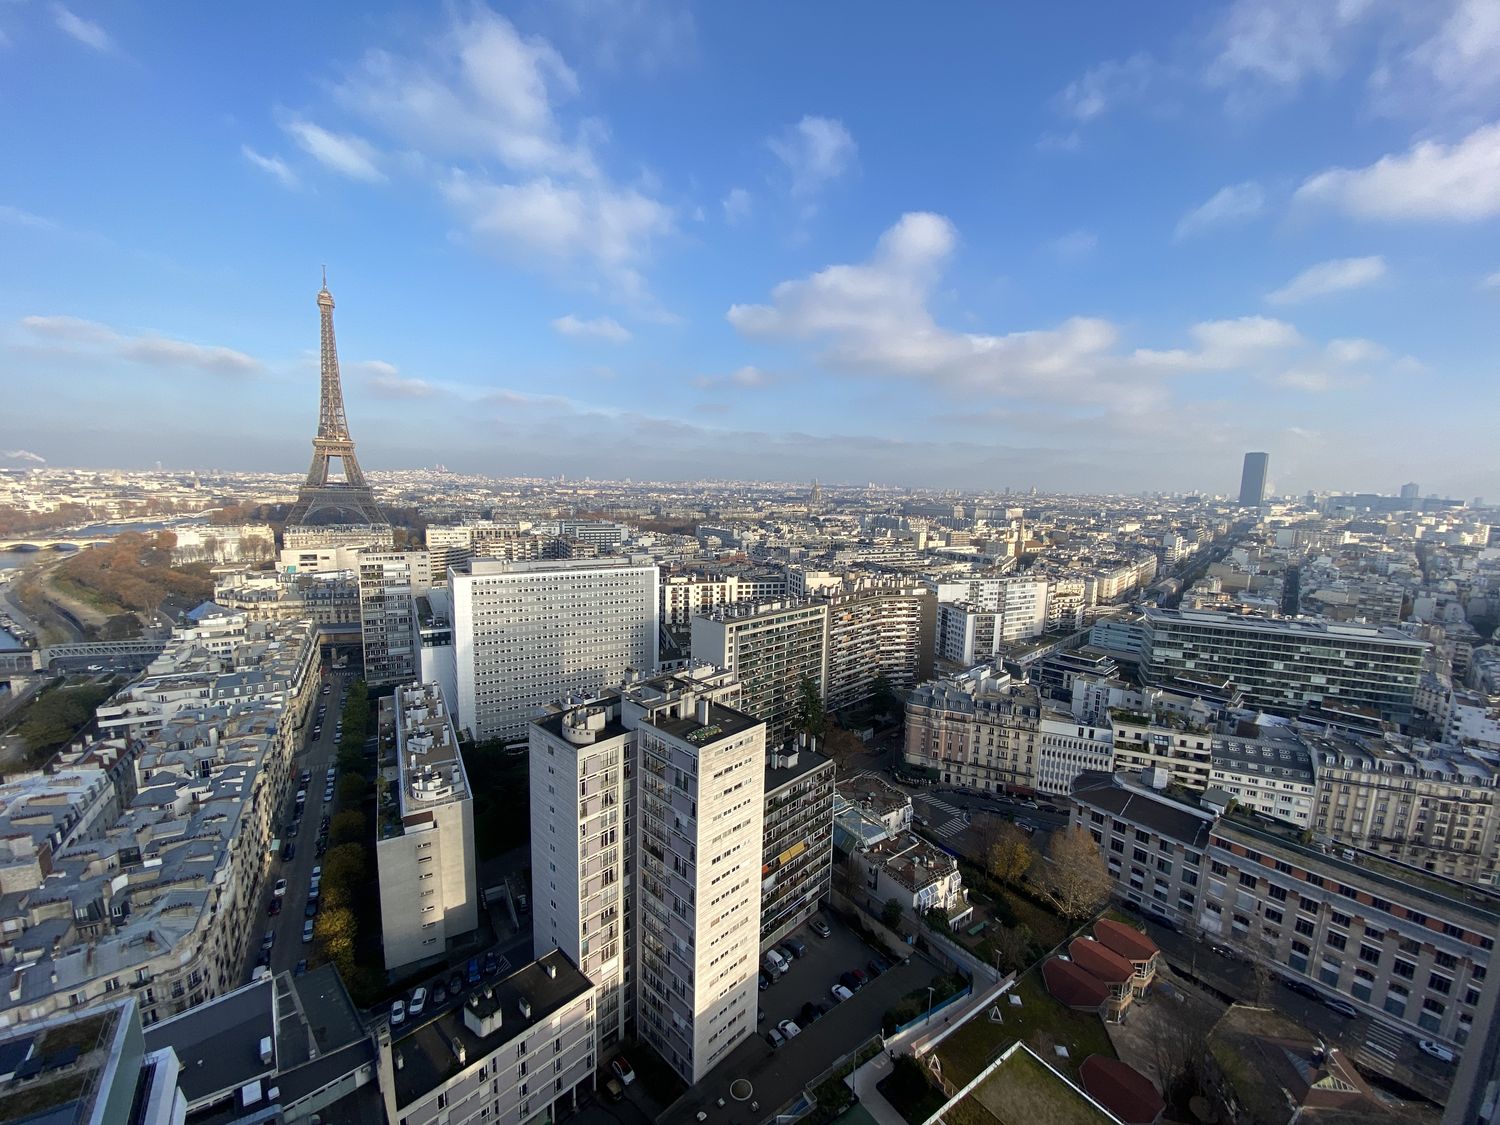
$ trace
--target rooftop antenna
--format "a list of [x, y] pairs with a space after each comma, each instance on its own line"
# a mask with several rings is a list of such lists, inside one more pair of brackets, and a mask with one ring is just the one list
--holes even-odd
[[326, 290], [326, 263], [322, 267], [322, 288]]

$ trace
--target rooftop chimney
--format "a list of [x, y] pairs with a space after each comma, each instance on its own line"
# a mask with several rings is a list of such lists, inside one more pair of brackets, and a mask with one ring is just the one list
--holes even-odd
[[709, 713], [710, 703], [707, 698], [701, 698], [697, 701], [696, 710], [696, 719], [699, 724], [705, 726], [709, 725]]

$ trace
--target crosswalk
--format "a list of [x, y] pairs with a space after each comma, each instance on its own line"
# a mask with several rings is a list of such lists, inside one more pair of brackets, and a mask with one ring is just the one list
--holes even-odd
[[933, 834], [946, 839], [950, 839], [961, 833], [968, 827], [968, 823], [962, 819], [954, 818], [933, 829]]
[[925, 804], [933, 808], [941, 810], [955, 816], [961, 816], [965, 815], [966, 810], [961, 807], [936, 798], [924, 797], [919, 799]]
[[1398, 1058], [1405, 1043], [1405, 1036], [1400, 1032], [1380, 1022], [1372, 1020], [1368, 1027], [1365, 1047], [1369, 1050], [1392, 1060]]

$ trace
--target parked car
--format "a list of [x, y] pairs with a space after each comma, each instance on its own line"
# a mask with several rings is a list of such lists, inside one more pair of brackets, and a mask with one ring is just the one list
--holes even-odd
[[288, 842], [283, 846], [282, 853], [282, 857], [283, 861], [292, 861], [295, 857], [296, 851], [295, 844]]
[[406, 1017], [406, 1006], [404, 1000], [397, 1000], [392, 1005], [390, 1012], [390, 1023], [393, 1027], [398, 1026], [403, 1023]]
[[770, 1028], [765, 1033], [765, 1037], [768, 1044], [774, 1049], [779, 1048], [786, 1040], [776, 1028]]
[[296, 963], [294, 970], [294, 976], [300, 976], [305, 974], [307, 970], [308, 964], [306, 959], [299, 959]]
[[455, 970], [450, 976], [448, 980], [448, 989], [451, 996], [456, 1000], [462, 992], [464, 987], [464, 974], [460, 971]]
[[303, 943], [311, 943], [313, 940], [315, 923], [310, 919], [304, 922], [302, 937]]
[[301, 771], [300, 778], [301, 785], [305, 787], [307, 783], [311, 780], [311, 771], [306, 769]]
[[621, 1083], [616, 1079], [612, 1077], [606, 1081], [605, 1087], [606, 1093], [610, 1100], [618, 1102], [624, 1098], [624, 1089]]
[[801, 940], [794, 937], [788, 937], [782, 943], [782, 948], [790, 951], [794, 957], [799, 959], [807, 956], [807, 947]]
[[850, 974], [854, 979], [855, 983], [854, 988], [856, 991], [864, 986], [869, 981], [864, 971], [858, 968], [850, 969]]
[[780, 953], [773, 948], [765, 952], [762, 959], [762, 966], [776, 975], [784, 974], [787, 970], [787, 963]]
[[448, 993], [445, 983], [440, 979], [433, 983], [431, 990], [432, 1005], [435, 1009], [445, 1005], [448, 998]]
[[1428, 1055], [1445, 1063], [1453, 1063], [1456, 1058], [1455, 1053], [1447, 1047], [1432, 1040], [1420, 1039], [1417, 1043], [1419, 1050]]
[[788, 969], [796, 958], [795, 952], [789, 948], [788, 944], [784, 943], [776, 947], [776, 951], [780, 954]]
[[483, 973], [486, 977], [494, 975], [499, 971], [498, 960], [495, 952], [491, 951], [484, 954], [482, 967]]
[[867, 962], [866, 969], [869, 979], [873, 980], [881, 975], [885, 970], [882, 963], [879, 959], [872, 958]]
[[418, 986], [412, 994], [408, 1010], [409, 1016], [414, 1019], [420, 1016], [425, 1009], [428, 998], [427, 988]]
[[1281, 980], [1283, 986], [1294, 992], [1313, 999], [1321, 999], [1319, 992], [1311, 985], [1297, 978], [1286, 977]]
[[834, 984], [830, 990], [830, 994], [835, 1002], [841, 1002], [847, 1000], [852, 999], [853, 994], [847, 987], [842, 984]]
[[813, 917], [809, 923], [809, 928], [821, 938], [827, 938], [831, 936], [831, 928], [827, 922], [821, 917]]
[[282, 909], [282, 899], [273, 897], [270, 901], [268, 907], [268, 916], [274, 916], [279, 915]]
[[610, 1062], [610, 1068], [616, 1078], [627, 1087], [635, 1080], [635, 1073], [631, 1065], [624, 1055], [618, 1055]]
[[758, 991], [765, 991], [770, 987], [773, 982], [773, 978], [762, 968], [758, 973]]
[[470, 958], [467, 964], [466, 971], [466, 977], [467, 981], [470, 985], [479, 983], [481, 976], [479, 958]]
[[282, 897], [286, 894], [288, 885], [286, 878], [279, 878], [273, 886], [273, 895], [278, 898]]
[[311, 879], [315, 882], [321, 879], [322, 868], [320, 864], [314, 866], [311, 872]]
[[786, 1039], [791, 1039], [800, 1034], [801, 1030], [799, 1026], [793, 1021], [789, 1019], [784, 1019], [777, 1024], [777, 1028]]
[[312, 919], [316, 916], [318, 909], [318, 900], [315, 898], [310, 898], [305, 906], [304, 915], [305, 919]]
[[815, 1022], [819, 1015], [818, 1006], [811, 1001], [807, 1001], [802, 1006], [799, 1013], [799, 1018], [801, 1022], [801, 1026], [806, 1026]]
[[268, 952], [273, 948], [276, 938], [276, 934], [274, 929], [267, 930], [263, 938], [262, 949]]
[[1339, 997], [1331, 996], [1320, 996], [1321, 1002], [1332, 1011], [1346, 1018], [1356, 1018], [1359, 1014], [1359, 1010], [1351, 1003]]

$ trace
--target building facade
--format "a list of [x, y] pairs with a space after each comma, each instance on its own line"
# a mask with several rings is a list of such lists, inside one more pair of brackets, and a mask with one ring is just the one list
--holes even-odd
[[833, 826], [834, 762], [805, 745], [790, 744], [787, 748], [770, 750], [765, 768], [759, 948], [763, 951], [811, 917], [830, 893], [833, 850]]
[[457, 734], [437, 684], [412, 684], [400, 687], [381, 707], [382, 768], [378, 790], [378, 818], [376, 847], [385, 967], [389, 973], [445, 955], [454, 939], [473, 931], [478, 926], [477, 871], [473, 830], [473, 798], [458, 746]]
[[1013, 682], [1010, 676], [985, 665], [957, 677], [924, 683], [908, 694], [905, 709], [904, 765], [941, 783], [988, 792], [1034, 792], [1039, 765], [1039, 735], [1043, 701], [1034, 685]]
[[803, 682], [810, 681], [821, 694], [826, 692], [828, 660], [826, 644], [829, 610], [827, 602], [774, 601], [743, 606], [725, 606], [692, 619], [692, 658], [729, 670], [743, 684], [743, 709], [766, 723], [766, 740], [771, 745], [780, 745], [792, 734]]
[[654, 565], [608, 560], [505, 562], [477, 558], [449, 574], [458, 723], [479, 739], [521, 740], [527, 736], [527, 724], [546, 703], [566, 697], [594, 693], [624, 680], [627, 670], [654, 672], [657, 652], [657, 569]]
[[395, 552], [363, 551], [358, 554], [359, 597], [365, 681], [373, 686], [409, 682], [420, 673], [420, 642], [416, 598], [431, 586], [430, 559], [426, 551]]

